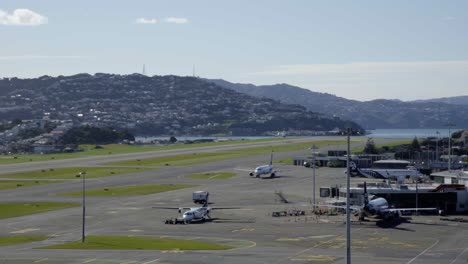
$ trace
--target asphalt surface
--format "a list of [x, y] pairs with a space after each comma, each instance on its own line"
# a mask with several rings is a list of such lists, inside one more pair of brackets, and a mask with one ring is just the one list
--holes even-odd
[[[231, 250], [220, 251], [138, 250], [133, 251], [111, 250], [54, 250], [38, 249], [43, 246], [81, 239], [81, 207], [0, 220], [0, 236], [23, 235], [46, 235], [51, 237], [46, 241], [4, 247], [0, 247], [0, 263], [155, 263], [346, 263], [345, 254], [346, 249], [344, 215], [332, 216], [316, 216], [310, 213], [310, 202], [312, 194], [312, 170], [303, 167], [279, 166], [282, 171], [277, 178], [254, 178], [235, 168], [250, 168], [268, 162], [269, 152], [264, 155], [189, 166], [172, 166], [156, 168], [150, 171], [87, 180], [87, 188], [96, 188], [140, 184], [179, 183], [198, 184], [198, 187], [142, 196], [120, 197], [87, 197], [86, 234], [91, 235], [113, 235], [164, 236], [229, 244], [237, 247]], [[407, 222], [383, 227], [374, 221], [360, 223], [355, 219], [352, 224], [352, 263], [437, 263], [458, 264], [468, 262], [468, 224], [442, 221], [436, 216], [415, 216]], [[165, 219], [178, 216], [177, 211], [156, 209], [152, 206], [195, 206], [191, 200], [191, 193], [196, 190], [208, 190], [213, 207], [240, 207], [240, 210], [221, 210], [212, 212], [213, 221], [201, 224], [179, 225], [167, 225], [163, 223]], [[0, 202], [66, 201], [81, 203], [81, 197], [68, 197], [56, 196], [57, 193], [81, 190], [81, 180], [73, 180], [60, 183], [0, 191]], [[144, 153], [107, 157], [82, 158], [78, 160], [57, 160], [36, 165], [48, 167], [92, 166], [111, 161], [185, 153], [202, 151], [191, 149], [164, 153], [160, 152]], [[341, 185], [345, 183], [344, 168], [321, 168], [316, 170], [317, 194], [320, 186]], [[192, 179], [185, 177], [190, 174], [213, 171], [232, 171], [238, 173], [235, 177], [223, 180], [209, 179]], [[272, 211], [293, 210], [305, 210], [306, 216], [271, 217]], [[3, 173], [41, 168], [4, 165], [0, 169]], [[304, 152], [276, 153], [275, 159], [303, 154]], [[290, 203], [283, 204], [275, 193], [280, 191]], [[228, 146], [218, 148], [210, 147], [203, 151], [213, 151], [225, 150]], [[360, 179], [352, 179], [354, 183]]]

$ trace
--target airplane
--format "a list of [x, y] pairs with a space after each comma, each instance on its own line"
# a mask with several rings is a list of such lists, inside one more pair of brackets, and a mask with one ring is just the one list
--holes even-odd
[[258, 178], [262, 175], [270, 175], [270, 178], [274, 178], [276, 176], [277, 170], [274, 170], [273, 165], [273, 153], [272, 151], [270, 158], [270, 163], [266, 165], [263, 165], [259, 166], [252, 170], [250, 169], [237, 169], [235, 170], [248, 171], [250, 176], [254, 176], [257, 178]]
[[[354, 161], [350, 161], [350, 172], [351, 176], [362, 176], [368, 178], [373, 178], [393, 180], [402, 183], [407, 179], [411, 179], [415, 181], [419, 181], [423, 178], [423, 174], [416, 169], [416, 168], [412, 166], [408, 166], [410, 162], [395, 160], [382, 160], [374, 163], [375, 167], [369, 168], [359, 168]], [[397, 168], [384, 168], [388, 163], [392, 166], [400, 166]], [[345, 175], [347, 172], [345, 170]]]
[[210, 215], [210, 211], [216, 210], [241, 209], [234, 207], [210, 207], [207, 199], [202, 207], [151, 207], [158, 209], [177, 209], [180, 214], [182, 214], [180, 218], [176, 218], [174, 223], [177, 224], [177, 223], [188, 224], [194, 222], [204, 222], [208, 220], [213, 220]]
[[[363, 191], [364, 199], [364, 206], [350, 206], [350, 210], [355, 211], [359, 217], [360, 222], [366, 218], [381, 219], [385, 221], [388, 221], [399, 218], [402, 211], [434, 211], [438, 208], [394, 208], [390, 207], [388, 201], [384, 198], [373, 195], [373, 199], [369, 200], [366, 182], [364, 182], [364, 193]], [[346, 206], [320, 205], [316, 205], [316, 206], [336, 208], [346, 209]]]

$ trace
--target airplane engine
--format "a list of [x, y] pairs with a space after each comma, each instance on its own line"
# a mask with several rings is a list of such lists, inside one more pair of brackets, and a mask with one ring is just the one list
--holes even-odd
[[250, 172], [249, 175], [252, 176], [254, 175], [253, 172]]

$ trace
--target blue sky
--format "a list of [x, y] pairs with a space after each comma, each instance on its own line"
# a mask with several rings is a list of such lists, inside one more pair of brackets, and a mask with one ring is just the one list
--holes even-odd
[[141, 72], [144, 63], [148, 75], [191, 75], [194, 64], [198, 76], [209, 78], [221, 78], [234, 82], [247, 82], [257, 84], [287, 83], [320, 92], [325, 92], [352, 99], [365, 100], [380, 98], [408, 100], [461, 95], [468, 95], [468, 1], [324, 1], [299, 0], [283, 1], [210, 0], [202, 1], [58, 1], [15, 1], [3, 0], [0, 4], [0, 77], [33, 77], [51, 75], [104, 72], [124, 74]]

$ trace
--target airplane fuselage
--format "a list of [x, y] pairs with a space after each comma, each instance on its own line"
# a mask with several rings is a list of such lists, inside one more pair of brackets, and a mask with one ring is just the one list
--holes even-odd
[[388, 203], [386, 199], [382, 198], [376, 198], [376, 199], [369, 201], [369, 203], [365, 206], [363, 207], [362, 211], [366, 213], [367, 216], [372, 216], [381, 215], [382, 213], [381, 214], [382, 209], [387, 209], [388, 207]]
[[261, 165], [263, 166], [256, 167], [252, 173], [251, 172], [251, 176], [261, 177], [259, 176], [264, 175], [268, 174], [271, 175], [273, 175], [274, 174], [273, 169], [273, 165]]
[[188, 222], [202, 220], [207, 219], [204, 217], [208, 217], [209, 219], [209, 213], [211, 209], [208, 207], [198, 207], [196, 208], [190, 208], [190, 210], [186, 211], [182, 214], [182, 220], [185, 220], [183, 221]]

